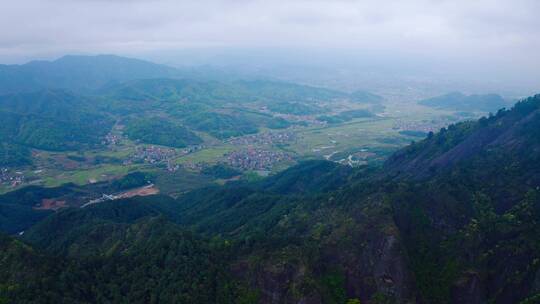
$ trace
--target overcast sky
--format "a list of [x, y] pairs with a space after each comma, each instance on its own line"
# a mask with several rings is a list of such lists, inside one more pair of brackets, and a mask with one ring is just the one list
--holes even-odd
[[0, 63], [20, 62], [37, 58], [52, 58], [71, 53], [111, 53], [135, 56], [152, 52], [206, 48], [276, 48], [358, 50], [399, 56], [404, 55], [435, 60], [456, 60], [460, 62], [492, 65], [532, 73], [540, 69], [540, 1], [536, 0], [336, 0], [321, 1], [317, 0], [197, 0], [191, 1], [173, 0], [0, 0]]

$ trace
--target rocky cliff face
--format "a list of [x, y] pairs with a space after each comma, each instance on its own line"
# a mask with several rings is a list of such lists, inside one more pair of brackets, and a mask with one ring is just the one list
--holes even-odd
[[536, 294], [534, 286], [535, 275], [539, 268], [537, 251], [540, 247], [540, 233], [538, 225], [540, 218], [540, 201], [538, 197], [540, 165], [540, 95], [519, 103], [510, 111], [501, 111], [494, 116], [475, 122], [459, 124], [399, 152], [389, 159], [385, 166], [399, 186], [389, 198], [393, 203], [395, 220], [405, 240], [423, 299], [456, 303], [517, 303]]
[[[393, 303], [414, 303], [416, 298], [416, 291], [414, 278], [407, 255], [406, 248], [386, 204], [379, 197], [360, 201], [345, 190], [339, 204], [330, 199], [330, 204], [305, 217], [302, 226], [306, 227], [293, 244], [288, 242], [282, 247], [269, 246], [240, 258], [232, 267], [236, 277], [243, 281], [259, 293], [259, 303], [304, 303], [308, 304], [329, 303], [344, 303], [348, 300], [357, 299], [364, 303], [378, 303], [382, 301], [389, 301]], [[289, 229], [282, 221], [282, 229]]]

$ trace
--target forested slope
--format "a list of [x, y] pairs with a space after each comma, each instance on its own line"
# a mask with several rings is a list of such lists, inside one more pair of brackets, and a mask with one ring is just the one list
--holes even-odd
[[[340, 303], [441, 303], [537, 303], [540, 296], [540, 177], [539, 157], [540, 95], [518, 103], [514, 108], [480, 120], [453, 125], [395, 154], [380, 168], [351, 169], [327, 162], [306, 162], [258, 183], [239, 182], [189, 192], [176, 199], [154, 196], [109, 202], [81, 209], [67, 209], [49, 216], [26, 231], [22, 239], [41, 251], [47, 259], [51, 256], [88, 265], [88, 259], [100, 262], [85, 272], [99, 284], [107, 281], [111, 286], [75, 296], [85, 299], [100, 297], [121, 301], [162, 299], [179, 294], [184, 297], [176, 301], [195, 301], [199, 303]], [[151, 289], [139, 288], [140, 277], [151, 278]], [[8, 269], [8, 278], [13, 278], [22, 268], [18, 267]], [[161, 266], [180, 262], [173, 272]], [[77, 273], [78, 269], [61, 266], [62, 271]], [[182, 278], [187, 274], [193, 276], [191, 286]], [[12, 300], [24, 295], [3, 293]], [[180, 257], [167, 250], [183, 253]], [[52, 270], [53, 278], [61, 277]], [[10, 279], [1, 285], [12, 284]]]

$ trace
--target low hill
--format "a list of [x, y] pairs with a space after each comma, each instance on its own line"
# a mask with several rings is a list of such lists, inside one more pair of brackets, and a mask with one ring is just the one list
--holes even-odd
[[318, 114], [324, 112], [324, 108], [319, 107], [315, 105], [305, 103], [291, 102], [279, 102], [275, 103], [268, 104], [268, 109], [273, 112], [278, 113], [284, 114], [301, 115], [309, 115]]
[[30, 149], [24, 146], [6, 142], [0, 142], [0, 167], [5, 166], [22, 166], [31, 164], [32, 162]]
[[497, 94], [475, 95], [465, 95], [459, 92], [453, 92], [447, 94], [420, 101], [419, 104], [435, 108], [459, 111], [470, 111], [491, 112], [495, 112], [509, 105], [510, 104]]
[[348, 110], [332, 116], [324, 115], [317, 117], [317, 120], [329, 123], [330, 124], [342, 123], [350, 121], [353, 119], [358, 118], [362, 118], [373, 117], [374, 115], [370, 110], [364, 109], [359, 109], [357, 110]]
[[44, 90], [39, 92], [10, 94], [0, 96], [0, 119], [4, 122], [0, 128], [1, 141], [5, 143], [48, 150], [74, 150], [79, 149], [83, 146], [90, 146], [99, 144], [102, 138], [112, 127], [113, 121], [108, 116], [96, 111], [93, 107], [90, 99], [72, 94], [62, 90]]
[[150, 118], [146, 119], [130, 119], [126, 126], [125, 133], [130, 139], [146, 143], [172, 147], [181, 148], [191, 145], [195, 145], [203, 142], [196, 134], [184, 127], [162, 118]]
[[290, 102], [305, 102], [328, 101], [341, 98], [348, 98], [348, 94], [338, 91], [322, 88], [285, 82], [262, 80], [246, 80], [234, 82], [236, 85], [253, 95], [259, 100]]
[[385, 100], [384, 99], [383, 97], [366, 91], [356, 91], [350, 94], [350, 96], [353, 101], [361, 103], [376, 104], [378, 104]]

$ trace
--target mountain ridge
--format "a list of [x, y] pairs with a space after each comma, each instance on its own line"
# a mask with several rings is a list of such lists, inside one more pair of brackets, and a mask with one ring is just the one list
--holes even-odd
[[168, 77], [179, 77], [183, 76], [181, 72], [174, 68], [149, 62], [143, 60], [127, 58], [114, 55], [105, 55], [87, 56], [67, 55], [53, 61], [34, 61], [20, 65], [0, 65], [0, 93], [26, 92], [35, 90], [51, 88], [74, 90], [82, 92], [90, 92], [112, 82], [121, 82], [134, 79], [143, 78]]

